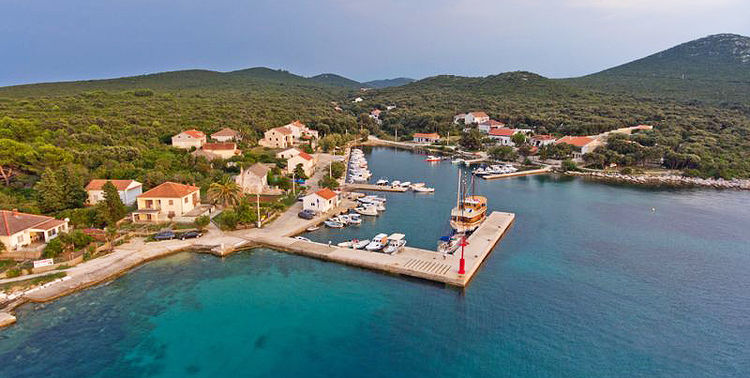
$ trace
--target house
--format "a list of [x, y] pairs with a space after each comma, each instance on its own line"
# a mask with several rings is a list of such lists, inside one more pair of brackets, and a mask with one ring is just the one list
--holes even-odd
[[287, 160], [294, 156], [298, 155], [302, 152], [300, 149], [296, 148], [290, 148], [277, 153], [275, 154], [276, 158]]
[[200, 205], [200, 188], [195, 186], [180, 184], [172, 182], [165, 182], [143, 193], [137, 197], [137, 201], [138, 209], [132, 213], [133, 222], [151, 222], [155, 223], [168, 222], [177, 217], [182, 217]]
[[304, 124], [298, 120], [296, 120], [284, 126], [285, 127], [292, 131], [293, 137], [297, 140], [301, 139], [305, 139], [306, 137], [310, 138], [319, 139], [318, 131], [309, 128]]
[[505, 128], [506, 124], [505, 123], [490, 119], [490, 120], [487, 121], [479, 124], [478, 126], [478, 130], [486, 134], [488, 134], [491, 129], [500, 128]]
[[465, 123], [466, 114], [464, 113], [460, 114], [458, 114], [454, 116], [454, 124], [464, 123], [465, 125], [466, 121]]
[[470, 124], [474, 123], [479, 124], [490, 121], [490, 117], [484, 112], [470, 112], [465, 115], [465, 116], [464, 120], [465, 124]]
[[294, 143], [294, 138], [292, 134], [292, 131], [284, 127], [277, 127], [264, 132], [264, 138], [259, 141], [259, 144], [262, 146], [272, 148], [286, 148], [291, 147]]
[[182, 132], [172, 137], [172, 146], [179, 148], [188, 149], [194, 148], [198, 149], [204, 145], [207, 140], [206, 135], [202, 131], [191, 129]]
[[541, 147], [549, 145], [555, 143], [556, 139], [551, 135], [541, 134], [539, 135], [535, 135], [530, 138], [529, 144], [530, 144], [534, 147]]
[[515, 146], [515, 144], [512, 140], [512, 136], [517, 133], [516, 129], [504, 128], [497, 128], [489, 130], [488, 135], [491, 139], [498, 141], [501, 145], [508, 146]]
[[556, 144], [565, 143], [573, 146], [581, 152], [574, 152], [574, 158], [581, 158], [585, 154], [592, 152], [595, 148], [602, 145], [601, 139], [585, 136], [566, 136], [554, 142]]
[[211, 138], [216, 141], [221, 142], [239, 141], [242, 139], [239, 132], [230, 128], [224, 128], [215, 133], [211, 134]]
[[138, 195], [142, 194], [142, 184], [134, 180], [118, 180], [94, 179], [89, 182], [85, 189], [88, 194], [88, 205], [95, 205], [100, 201], [104, 200], [104, 194], [103, 187], [107, 182], [111, 182], [117, 190], [120, 198], [125, 205], [131, 205], [135, 203]]
[[229, 159], [233, 157], [241, 154], [241, 150], [236, 148], [236, 143], [205, 143], [200, 150], [194, 151], [193, 154], [195, 156], [205, 156], [208, 160], [223, 159]]
[[319, 213], [324, 213], [337, 207], [340, 202], [339, 196], [331, 190], [326, 188], [311, 194], [303, 197], [303, 210], [307, 210]]
[[413, 134], [413, 142], [416, 143], [434, 143], [440, 140], [440, 135], [436, 133], [417, 133]]
[[268, 183], [267, 176], [271, 169], [267, 166], [261, 163], [257, 163], [244, 170], [235, 178], [235, 182], [241, 187], [244, 193], [253, 194], [261, 194], [269, 192], [271, 189]]
[[69, 228], [68, 219], [60, 220], [51, 217], [39, 215], [18, 212], [17, 210], [8, 211], [6, 210], [0, 210], [0, 240], [9, 252], [16, 251], [21, 248], [32, 246], [36, 244], [43, 245], [56, 237], [61, 233], [68, 232]]
[[363, 101], [363, 98], [359, 97], [355, 98], [352, 102], [354, 103], [358, 103]]
[[316, 162], [314, 157], [304, 152], [300, 151], [299, 154], [293, 156], [287, 159], [287, 173], [291, 175], [300, 163], [304, 172], [307, 177], [311, 177], [314, 172]]
[[378, 109], [375, 109], [370, 112], [369, 117], [374, 119], [379, 120], [379, 117], [382, 111]]

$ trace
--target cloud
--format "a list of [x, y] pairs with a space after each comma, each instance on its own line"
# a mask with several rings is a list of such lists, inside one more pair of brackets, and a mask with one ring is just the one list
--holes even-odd
[[619, 10], [637, 10], [674, 11], [679, 12], [683, 10], [695, 11], [697, 9], [726, 7], [731, 5], [738, 4], [741, 0], [567, 0], [567, 4], [574, 7], [587, 8]]

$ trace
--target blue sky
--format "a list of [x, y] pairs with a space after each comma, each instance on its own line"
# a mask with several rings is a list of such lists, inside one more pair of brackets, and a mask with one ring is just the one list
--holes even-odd
[[361, 81], [402, 76], [420, 78], [437, 74], [480, 76], [515, 70], [528, 70], [550, 77], [570, 77], [596, 72], [705, 35], [727, 32], [750, 35], [750, 0], [331, 0], [255, 0], [245, 1], [205, 0], [0, 0], [0, 85], [115, 77], [182, 69], [200, 68], [224, 71], [260, 66], [284, 69], [307, 76], [330, 71]]

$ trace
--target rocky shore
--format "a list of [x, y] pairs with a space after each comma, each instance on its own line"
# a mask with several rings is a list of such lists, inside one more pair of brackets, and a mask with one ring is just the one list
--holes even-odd
[[744, 179], [734, 179], [730, 180], [718, 179], [707, 179], [674, 175], [660, 175], [656, 176], [646, 175], [628, 175], [617, 173], [591, 172], [579, 172], [569, 171], [565, 174], [599, 180], [649, 186], [684, 187], [708, 187], [720, 189], [750, 190], [750, 180]]

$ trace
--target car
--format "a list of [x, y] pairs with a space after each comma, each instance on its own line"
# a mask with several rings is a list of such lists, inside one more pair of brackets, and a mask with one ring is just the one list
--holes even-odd
[[313, 219], [315, 217], [315, 213], [313, 211], [309, 210], [304, 210], [300, 212], [299, 211], [298, 216], [301, 218], [309, 220]]
[[179, 235], [179, 239], [182, 240], [196, 238], [198, 238], [202, 236], [202, 233], [201, 233], [197, 231], [189, 231]]
[[157, 241], [170, 240], [174, 239], [176, 236], [174, 232], [170, 231], [164, 231], [158, 233], [153, 236], [153, 239]]

